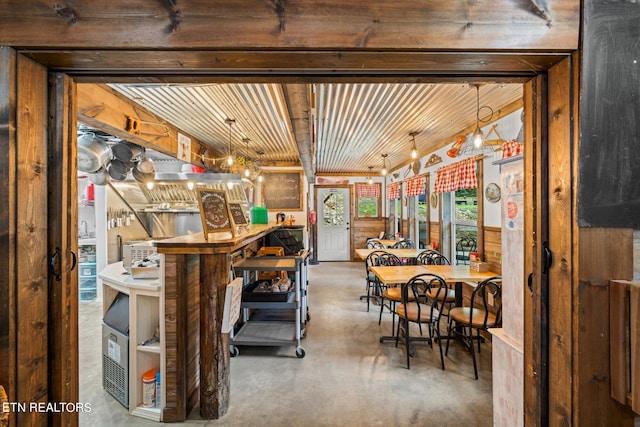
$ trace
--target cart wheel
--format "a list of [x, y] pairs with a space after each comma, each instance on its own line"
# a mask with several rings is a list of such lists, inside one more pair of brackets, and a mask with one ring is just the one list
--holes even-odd
[[310, 315], [307, 311], [307, 317], [306, 315], [307, 321], [307, 322], [310, 321]]
[[304, 349], [301, 347], [297, 347], [296, 350], [296, 357], [299, 358], [304, 358], [306, 354]]
[[237, 357], [239, 355], [239, 351], [238, 347], [234, 346], [231, 346], [230, 349], [230, 356], [233, 357]]

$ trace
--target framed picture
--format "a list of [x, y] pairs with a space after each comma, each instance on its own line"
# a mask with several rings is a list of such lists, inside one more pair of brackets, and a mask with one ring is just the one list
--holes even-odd
[[495, 183], [491, 183], [489, 184], [488, 184], [485, 190], [485, 196], [487, 200], [491, 203], [497, 203], [501, 198], [501, 191], [499, 186]]
[[220, 190], [202, 189], [197, 189], [197, 195], [205, 239], [208, 240], [209, 233], [223, 232], [230, 231], [233, 235], [233, 227], [229, 210], [226, 193]]

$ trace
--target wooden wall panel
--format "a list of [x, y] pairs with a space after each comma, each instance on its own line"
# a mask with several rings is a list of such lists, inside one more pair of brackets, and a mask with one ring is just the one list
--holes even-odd
[[[341, 0], [329, 0], [321, 2], [298, 2], [284, 1], [256, 3], [248, 0], [212, 4], [204, 0], [193, 0], [176, 3], [150, 2], [142, 0], [106, 0], [58, 5], [32, 0], [12, 0], [4, 2], [0, 20], [0, 45], [29, 47], [98, 48], [115, 48], [125, 46], [153, 49], [255, 48], [259, 49], [358, 49], [421, 50], [425, 48], [450, 51], [516, 49], [566, 51], [578, 49], [580, 0], [549, 0], [535, 3], [495, 0], [490, 8], [481, 2], [453, 2], [446, 0], [391, 2], [345, 2]], [[239, 27], [251, 31], [238, 31]]]
[[483, 255], [483, 261], [489, 263], [489, 270], [501, 274], [502, 270], [502, 250], [501, 229], [498, 227], [483, 227], [483, 237], [484, 247], [482, 251]]
[[[20, 213], [16, 217], [16, 312], [21, 314], [17, 320], [17, 384], [15, 400], [22, 402], [48, 402], [48, 278], [47, 229], [48, 225], [47, 204], [47, 155], [48, 151], [47, 142], [47, 73], [44, 67], [19, 55], [17, 59], [17, 102], [16, 124], [17, 166], [16, 211]], [[26, 412], [18, 415], [20, 425], [41, 426], [47, 425], [48, 414], [44, 412]]]
[[441, 248], [441, 226], [440, 222], [430, 222], [429, 225], [429, 242], [427, 243], [436, 242], [437, 246], [437, 249], [440, 250]]
[[200, 258], [194, 254], [187, 256], [187, 273], [186, 290], [186, 307], [187, 313], [186, 324], [186, 328], [183, 332], [186, 336], [186, 395], [187, 399], [186, 404], [186, 415], [188, 415], [199, 402], [200, 348], [200, 325], [199, 296], [199, 264]]
[[355, 253], [355, 249], [364, 248], [368, 238], [377, 237], [381, 231], [386, 231], [386, 218], [372, 219], [363, 219], [353, 218], [351, 230], [352, 230], [352, 246], [351, 244], [352, 252], [352, 260], [359, 260]]
[[576, 309], [574, 330], [576, 347], [574, 351], [575, 365], [574, 370], [576, 374], [574, 389], [576, 406], [573, 421], [573, 425], [610, 425], [630, 427], [634, 425], [634, 416], [630, 408], [623, 406], [612, 399], [610, 394], [609, 315], [609, 279], [631, 280], [633, 275], [633, 258], [627, 255], [633, 252], [633, 229], [592, 228], [578, 228], [579, 245], [578, 250], [579, 280], [574, 303]]
[[16, 55], [13, 49], [0, 47], [0, 180], [3, 184], [3, 191], [0, 191], [0, 226], [0, 254], [4, 254], [0, 263], [0, 362], [0, 383], [6, 390], [9, 400], [15, 400], [17, 384], [16, 363], [16, 273], [15, 269], [16, 257], [16, 231], [15, 227], [16, 209], [15, 203], [16, 197], [16, 135], [15, 131], [16, 121], [15, 113], [16, 91]]

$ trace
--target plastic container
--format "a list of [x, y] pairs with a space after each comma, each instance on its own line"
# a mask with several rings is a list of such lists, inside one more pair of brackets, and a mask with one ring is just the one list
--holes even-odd
[[157, 369], [151, 369], [143, 374], [142, 379], [142, 394], [143, 396], [142, 405], [146, 407], [151, 407], [155, 406], [156, 388], [156, 375], [158, 371]]
[[158, 408], [162, 407], [161, 406], [160, 392], [161, 390], [161, 378], [160, 371], [159, 369], [156, 373], [156, 387], [155, 389], [156, 393], [155, 406]]
[[250, 208], [251, 220], [251, 224], [268, 224], [268, 213], [266, 207], [255, 206]]

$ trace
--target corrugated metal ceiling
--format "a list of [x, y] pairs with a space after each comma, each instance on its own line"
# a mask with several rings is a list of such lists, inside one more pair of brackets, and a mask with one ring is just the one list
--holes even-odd
[[[426, 154], [436, 145], [476, 123], [476, 88], [467, 84], [332, 84], [312, 84], [309, 89], [316, 104], [307, 106], [313, 115], [313, 134], [316, 174], [367, 173], [370, 165], [376, 173], [382, 166], [382, 153], [388, 154], [387, 166], [391, 168], [408, 162], [411, 143], [410, 132], [417, 132], [416, 141], [419, 152]], [[229, 142], [229, 127], [224, 120], [228, 118], [236, 119], [231, 131], [231, 144], [238, 154], [254, 159], [260, 157], [264, 162], [285, 164], [299, 161], [298, 150], [281, 84], [219, 84], [197, 85], [119, 84], [112, 87], [158, 116], [220, 151], [226, 153]], [[522, 98], [522, 84], [486, 84], [480, 86], [480, 104], [495, 111]], [[491, 111], [484, 107], [480, 112], [483, 118]], [[249, 138], [248, 147], [242, 138]]]

